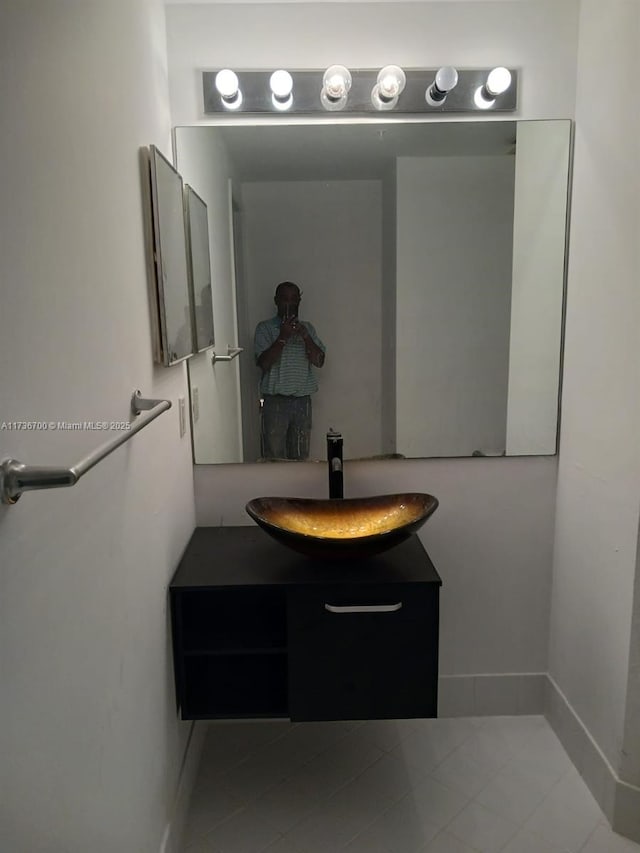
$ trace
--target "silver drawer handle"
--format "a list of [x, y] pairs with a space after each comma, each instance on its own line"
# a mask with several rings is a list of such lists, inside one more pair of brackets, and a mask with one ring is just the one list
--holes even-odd
[[364, 613], [387, 612], [399, 611], [402, 607], [402, 602], [398, 602], [394, 604], [373, 605], [338, 606], [325, 603], [325, 609], [333, 613]]

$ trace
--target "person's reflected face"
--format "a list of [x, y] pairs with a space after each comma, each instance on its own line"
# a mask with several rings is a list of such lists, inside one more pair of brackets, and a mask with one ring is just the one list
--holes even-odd
[[274, 300], [278, 310], [278, 316], [282, 319], [288, 317], [297, 317], [301, 298], [300, 291], [296, 285], [280, 285], [276, 290]]

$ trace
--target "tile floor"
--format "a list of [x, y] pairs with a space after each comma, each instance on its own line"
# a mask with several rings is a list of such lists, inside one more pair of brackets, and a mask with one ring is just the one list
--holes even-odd
[[287, 721], [210, 723], [185, 831], [185, 853], [387, 853], [613, 853], [640, 853], [640, 846], [612, 832], [600, 810], [543, 716], [522, 716], [425, 720], [311, 723], [293, 724]]

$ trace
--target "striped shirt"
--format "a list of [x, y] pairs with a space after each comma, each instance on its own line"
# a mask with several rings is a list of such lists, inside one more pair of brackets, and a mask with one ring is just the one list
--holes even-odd
[[[260, 392], [265, 395], [305, 396], [317, 391], [318, 385], [313, 368], [306, 355], [305, 346], [302, 337], [298, 335], [290, 338], [282, 349], [280, 359], [267, 371], [263, 374], [260, 385]], [[256, 362], [262, 353], [266, 351], [280, 336], [281, 317], [277, 316], [257, 324], [255, 333], [254, 348]], [[315, 344], [325, 352], [325, 347], [318, 337], [312, 324], [304, 320], [304, 325]]]

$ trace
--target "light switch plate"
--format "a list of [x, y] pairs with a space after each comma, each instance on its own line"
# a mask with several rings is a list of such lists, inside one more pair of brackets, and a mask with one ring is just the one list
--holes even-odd
[[179, 397], [178, 400], [179, 426], [180, 437], [182, 438], [185, 434], [186, 430], [186, 418], [185, 397]]

